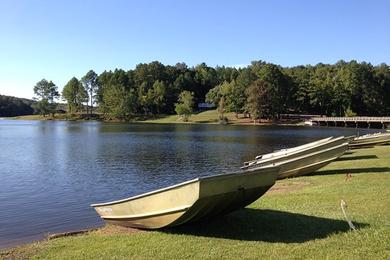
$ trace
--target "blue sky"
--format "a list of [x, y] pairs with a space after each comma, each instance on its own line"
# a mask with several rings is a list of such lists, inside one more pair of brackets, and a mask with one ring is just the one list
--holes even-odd
[[165, 0], [155, 1], [85, 0], [81, 1], [9, 0], [0, 0], [0, 94], [30, 98], [34, 95], [32, 89], [36, 82], [43, 78], [51, 80], [58, 85], [60, 90], [73, 75], [80, 78], [90, 69], [94, 69], [97, 73], [115, 68], [132, 69], [136, 64], [158, 60], [165, 64], [184, 62], [191, 66], [204, 62], [212, 66], [219, 65], [234, 66], [247, 64], [254, 60], [263, 60], [286, 66], [305, 64], [334, 63], [339, 59], [365, 61], [377, 64], [384, 62], [390, 65], [390, 1], [354, 1], [350, 0], [338, 1], [333, 0], [321, 1], [288, 0], [264, 1], [259, 0], [223, 1], [212, 0], [182, 1]]

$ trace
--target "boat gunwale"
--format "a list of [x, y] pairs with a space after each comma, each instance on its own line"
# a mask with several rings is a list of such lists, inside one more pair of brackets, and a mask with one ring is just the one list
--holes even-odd
[[[107, 202], [91, 204], [90, 206], [96, 208], [94, 207], [106, 206], [125, 202], [134, 200], [152, 195], [162, 192], [188, 185], [194, 183], [209, 179], [225, 177], [229, 176], [238, 175], [243, 173], [241, 170], [230, 173], [218, 174], [216, 175], [200, 177], [173, 185], [155, 190], [137, 195], [123, 199]], [[255, 168], [249, 169], [244, 172], [247, 174], [254, 171], [263, 170], [275, 171], [276, 173], [280, 170], [274, 170], [279, 167], [275, 165], [268, 165], [266, 166], [265, 166], [260, 169]]]
[[184, 212], [186, 211], [193, 206], [193, 204], [191, 205], [187, 205], [175, 208], [173, 208], [166, 210], [157, 211], [149, 213], [143, 214], [126, 215], [120, 216], [101, 216], [102, 219], [109, 220], [118, 220], [129, 219], [127, 220], [134, 219], [141, 219], [145, 218], [154, 217], [165, 215], [167, 215], [180, 212]]

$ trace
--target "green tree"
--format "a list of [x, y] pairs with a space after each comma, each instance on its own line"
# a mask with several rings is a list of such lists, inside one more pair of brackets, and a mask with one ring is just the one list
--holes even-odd
[[195, 73], [193, 77], [197, 85], [196, 87], [193, 91], [196, 102], [203, 102], [208, 91], [212, 88], [218, 85], [218, 81], [216, 72], [214, 68], [207, 66], [205, 63], [201, 63], [194, 68]]
[[104, 71], [99, 75], [97, 79], [98, 87], [96, 91], [96, 96], [95, 101], [97, 104], [101, 112], [104, 112], [104, 107], [103, 96], [104, 90], [110, 83], [111, 79], [113, 76], [113, 72], [111, 71]]
[[377, 85], [378, 92], [380, 93], [380, 96], [377, 101], [372, 105], [375, 106], [379, 115], [390, 115], [390, 67], [383, 63], [375, 68], [373, 74], [374, 72], [375, 81]]
[[246, 108], [255, 124], [257, 119], [262, 117], [265, 115], [269, 115], [269, 111], [271, 106], [268, 93], [267, 92], [269, 89], [266, 82], [265, 82], [261, 80], [257, 80], [251, 84], [246, 90], [247, 98]]
[[246, 88], [245, 86], [241, 84], [237, 84], [236, 80], [232, 80], [230, 83], [226, 82], [224, 82], [221, 86], [221, 95], [224, 97], [226, 105], [227, 111], [236, 113], [235, 114], [236, 118], [238, 118], [238, 113], [244, 112], [244, 109], [247, 98], [246, 92]]
[[225, 104], [225, 98], [223, 95], [220, 99], [217, 110], [218, 110], [219, 114], [219, 120], [220, 124], [226, 124], [228, 123], [228, 119], [224, 115], [226, 111]]
[[34, 109], [32, 108], [33, 100], [26, 99], [22, 98], [18, 98], [9, 96], [0, 95], [0, 117], [14, 116], [25, 115], [30, 115], [34, 113]]
[[309, 97], [310, 89], [310, 80], [312, 76], [314, 70], [312, 66], [308, 65], [309, 66], [298, 66], [290, 68], [285, 68], [284, 71], [289, 77], [291, 79], [290, 83], [291, 93], [289, 97], [290, 101], [289, 103], [291, 104], [294, 111], [298, 113], [308, 113], [312, 110], [312, 106], [310, 103], [310, 95]]
[[313, 75], [310, 80], [310, 88], [309, 90], [310, 104], [312, 107], [312, 112], [313, 110], [317, 113], [328, 115], [332, 115], [332, 97], [334, 96], [333, 89], [334, 89], [333, 84], [333, 76], [330, 72], [329, 68], [328, 68], [322, 64], [316, 65], [315, 71]]
[[217, 86], [209, 90], [205, 97], [205, 102], [209, 103], [210, 104], [214, 104], [212, 105], [218, 106], [220, 100], [222, 95], [221, 90], [221, 85], [217, 85]]
[[90, 115], [92, 116], [94, 100], [95, 100], [95, 95], [98, 89], [98, 77], [96, 73], [92, 70], [91, 70], [87, 72], [87, 73], [81, 80], [84, 86], [84, 87], [89, 94], [90, 108]]
[[256, 72], [257, 77], [266, 84], [261, 85], [268, 88], [266, 91], [269, 102], [269, 109], [267, 112], [272, 118], [279, 117], [280, 113], [286, 110], [288, 106], [290, 93], [289, 92], [289, 87], [288, 80], [279, 67], [273, 64], [262, 64]]
[[132, 103], [136, 102], [136, 97], [132, 91], [127, 91], [124, 85], [111, 85], [110, 87], [106, 88], [103, 97], [103, 101], [105, 105], [105, 111], [110, 117], [115, 118], [122, 120], [129, 119], [132, 115], [134, 113]]
[[84, 88], [81, 83], [77, 78], [73, 77], [64, 87], [62, 91], [62, 95], [63, 99], [67, 101], [68, 107], [68, 111], [69, 113], [73, 113], [78, 111], [82, 109], [83, 103], [87, 102], [88, 100], [88, 94]]
[[87, 104], [85, 105], [87, 108], [88, 104], [88, 100], [89, 98], [87, 90], [80, 84], [80, 85], [76, 93], [76, 110], [78, 111], [82, 111], [83, 109], [84, 104]]
[[224, 110], [231, 112], [235, 112], [237, 118], [239, 112], [244, 112], [245, 105], [247, 97], [245, 91], [246, 87], [242, 84], [237, 84], [236, 80], [232, 80], [231, 82], [224, 81], [223, 83], [209, 90], [209, 91], [206, 95], [206, 99], [204, 100], [208, 103], [213, 104], [218, 107], [222, 98], [223, 98]]
[[178, 103], [175, 104], [175, 110], [177, 114], [183, 117], [183, 121], [186, 122], [188, 121], [189, 117], [192, 113], [193, 111], [194, 99], [194, 95], [192, 92], [186, 91], [181, 92], [178, 99]]
[[167, 91], [167, 87], [165, 83], [165, 82], [158, 80], [156, 81], [155, 81], [152, 87], [153, 93], [153, 102], [156, 109], [157, 114], [159, 114], [163, 109], [166, 104]]
[[48, 81], [45, 79], [40, 80], [42, 81], [37, 82], [35, 86], [34, 87], [34, 93], [37, 97], [37, 102], [35, 106], [35, 108], [40, 115], [46, 116], [47, 114], [51, 114], [53, 118], [55, 112], [56, 106], [55, 99], [59, 98], [60, 94], [59, 96], [58, 88], [52, 81]]

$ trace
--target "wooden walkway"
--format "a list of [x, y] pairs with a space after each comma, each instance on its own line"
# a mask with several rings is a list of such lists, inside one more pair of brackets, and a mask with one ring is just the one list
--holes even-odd
[[390, 124], [390, 117], [312, 117], [309, 121], [316, 124], [321, 125], [332, 125], [337, 126], [341, 124], [345, 126], [347, 126], [353, 124], [357, 127], [363, 125], [364, 125], [370, 128], [373, 124], [377, 125], [381, 125], [383, 129], [387, 124]]

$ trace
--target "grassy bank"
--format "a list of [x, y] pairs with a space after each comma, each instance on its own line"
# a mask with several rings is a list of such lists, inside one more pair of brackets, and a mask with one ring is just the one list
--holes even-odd
[[92, 118], [87, 114], [61, 114], [57, 113], [53, 116], [55, 117], [50, 116], [34, 115], [27, 115], [11, 117], [8, 119], [21, 120], [44, 120], [42, 121], [49, 120], [61, 120], [76, 121], [95, 120], [99, 120], [104, 121], [104, 119], [101, 115], [97, 114], [93, 114]]
[[[199, 123], [218, 124], [219, 122], [219, 114], [217, 110], [210, 110], [191, 115], [188, 122], [183, 122], [183, 121], [180, 116], [176, 115], [172, 115], [162, 116], [158, 118], [152, 119], [144, 120], [141, 122], [152, 123]], [[225, 113], [224, 116], [228, 119], [228, 123], [231, 124], [245, 124], [252, 123], [252, 121], [248, 118], [236, 118], [235, 113]]]
[[[36, 243], [2, 252], [0, 256], [4, 258], [21, 258], [26, 257], [50, 259], [102, 259], [145, 258], [171, 259], [182, 258], [266, 258], [283, 259], [287, 258], [338, 259], [390, 259], [390, 146], [381, 146], [375, 148], [356, 150], [344, 156], [337, 161], [310, 176], [279, 181], [266, 195], [247, 208], [205, 223], [200, 223], [159, 231], [140, 231], [110, 226], [82, 235], [60, 238]], [[348, 204], [347, 212], [358, 230], [352, 232], [343, 217], [340, 207], [341, 198]], [[346, 174], [352, 174], [349, 178]]]
[[[128, 121], [130, 122], [154, 123], [165, 124], [179, 124], [177, 123], [186, 124], [219, 124], [219, 113], [215, 110], [210, 110], [191, 115], [188, 122], [184, 122], [180, 116], [176, 115], [157, 115], [153, 117], [136, 117]], [[85, 114], [76, 114], [72, 115], [66, 114], [55, 114], [54, 118], [48, 116], [44, 117], [40, 115], [31, 115], [12, 117], [12, 119], [23, 120], [60, 120], [81, 121], [90, 120], [89, 116]], [[228, 124], [239, 125], [252, 125], [253, 121], [249, 118], [245, 118], [241, 115], [237, 119], [235, 113], [225, 113], [224, 115], [228, 120]], [[117, 122], [122, 120], [118, 120], [106, 117], [101, 114], [94, 114], [92, 120], [104, 121], [111, 122]], [[278, 122], [279, 124], [286, 123], [291, 124], [295, 122]], [[269, 124], [273, 122], [262, 122], [262, 124]], [[257, 122], [258, 125], [261, 122]]]

